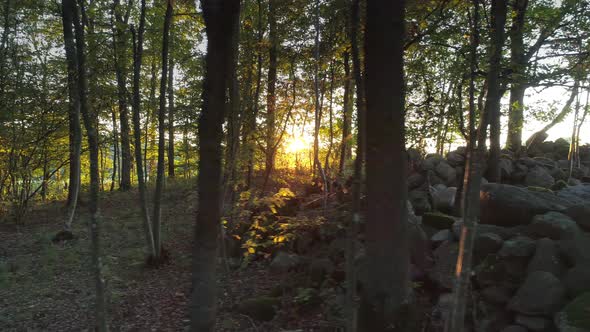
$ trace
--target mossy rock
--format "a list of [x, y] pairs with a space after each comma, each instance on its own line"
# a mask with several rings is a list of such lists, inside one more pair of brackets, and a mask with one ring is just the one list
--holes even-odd
[[564, 308], [561, 312], [556, 315], [555, 322], [560, 331], [590, 331], [590, 292], [587, 292], [580, 295], [567, 305]]
[[448, 215], [438, 212], [426, 212], [422, 217], [422, 224], [435, 228], [439, 230], [447, 229], [451, 229], [452, 225], [454, 224], [455, 220], [454, 218]]
[[552, 191], [558, 191], [567, 188], [568, 186], [567, 182], [563, 180], [559, 180], [555, 182], [555, 183], [551, 188]]
[[537, 192], [542, 192], [554, 194], [554, 192], [550, 189], [542, 187], [536, 186], [529, 186], [526, 188], [530, 191]]
[[276, 314], [276, 309], [280, 304], [280, 299], [266, 296], [262, 296], [253, 298], [242, 301], [237, 307], [237, 311], [242, 314], [246, 315], [256, 320], [261, 321], [269, 321], [273, 319]]

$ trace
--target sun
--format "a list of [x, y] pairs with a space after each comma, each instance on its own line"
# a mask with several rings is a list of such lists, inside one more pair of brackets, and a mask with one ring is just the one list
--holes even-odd
[[286, 148], [286, 152], [291, 153], [297, 153], [302, 151], [308, 148], [308, 145], [306, 141], [301, 137], [292, 137], [287, 141]]

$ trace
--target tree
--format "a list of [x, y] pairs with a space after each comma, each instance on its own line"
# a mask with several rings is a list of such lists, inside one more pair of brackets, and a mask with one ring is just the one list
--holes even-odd
[[222, 140], [222, 127], [226, 105], [226, 95], [229, 83], [227, 79], [232, 52], [231, 41], [234, 22], [239, 19], [240, 0], [203, 0], [202, 4], [208, 41], [207, 50], [202, 112], [199, 121], [199, 149], [200, 153], [198, 183], [198, 207], [193, 254], [191, 308], [191, 331], [212, 331], [215, 322], [216, 304], [216, 278], [217, 248], [220, 225], [220, 214], [221, 192], [220, 188], [222, 168], [221, 162], [222, 154], [221, 144]]
[[172, 17], [173, 7], [173, 0], [167, 0], [166, 13], [165, 13], [162, 44], [162, 53], [161, 55], [162, 67], [160, 83], [160, 89], [158, 117], [158, 158], [157, 167], [156, 186], [154, 196], [153, 227], [155, 254], [155, 261], [157, 265], [162, 255], [161, 234], [161, 202], [165, 176], [164, 172], [165, 164], [165, 129], [166, 107], [166, 89], [168, 70], [168, 57], [169, 35]]
[[118, 93], [118, 99], [121, 141], [121, 176], [120, 189], [125, 191], [131, 189], [131, 159], [130, 136], [129, 119], [127, 102], [128, 98], [127, 81], [127, 65], [128, 35], [125, 28], [128, 23], [131, 7], [131, 2], [128, 3], [124, 13], [121, 7], [120, 0], [114, 0], [113, 7], [114, 24], [113, 41], [115, 60], [115, 64]]
[[[171, 51], [170, 53], [169, 60], [168, 87], [168, 155], [168, 178], [175, 178], [175, 165], [174, 156], [175, 155], [174, 144], [175, 141], [174, 136], [175, 131], [174, 120], [174, 58]], [[170, 48], [172, 37], [172, 32], [169, 38], [169, 48]]]
[[278, 49], [279, 45], [277, 30], [277, 0], [269, 0], [268, 8], [269, 34], [270, 43], [269, 52], [269, 65], [267, 82], [266, 135], [266, 141], [265, 152], [266, 156], [265, 171], [265, 183], [263, 187], [265, 187], [274, 166], [274, 153], [273, 149], [275, 142], [275, 138], [276, 132], [275, 128], [276, 96], [277, 66]]
[[368, 1], [367, 6], [366, 49], [367, 115], [367, 146], [366, 157], [367, 211], [366, 240], [369, 271], [369, 281], [361, 294], [360, 331], [385, 331], [394, 317], [400, 319], [400, 309], [407, 297], [409, 257], [407, 248], [406, 229], [407, 207], [406, 160], [404, 130], [404, 90], [403, 67], [404, 15], [405, 1]]
[[69, 96], [68, 115], [70, 133], [69, 137], [70, 141], [70, 181], [68, 189], [68, 208], [67, 219], [64, 226], [65, 231], [71, 232], [71, 228], [76, 210], [79, 193], [80, 183], [80, 165], [81, 143], [80, 108], [80, 94], [78, 90], [78, 66], [76, 54], [76, 46], [73, 31], [73, 11], [70, 3], [63, 1], [62, 8], [62, 15], [63, 31], [67, 68], [67, 75]]
[[78, 92], [79, 90], [80, 110], [83, 116], [84, 125], [86, 129], [90, 159], [90, 198], [89, 203], [90, 221], [89, 225], [91, 241], [91, 262], [95, 286], [95, 328], [97, 331], [104, 332], [108, 331], [107, 322], [107, 311], [101, 257], [100, 224], [98, 212], [99, 175], [98, 152], [98, 131], [96, 125], [96, 114], [89, 108], [87, 96], [88, 88], [85, 48], [85, 33], [80, 18], [80, 12], [84, 11], [79, 8], [74, 0], [64, 0], [62, 4], [65, 7], [72, 13], [73, 23], [76, 41]]
[[150, 255], [156, 258], [156, 251], [152, 227], [148, 208], [147, 191], [145, 183], [145, 177], [143, 165], [143, 160], [141, 146], [141, 126], [140, 121], [141, 105], [140, 84], [141, 68], [143, 52], [143, 42], [145, 27], [145, 16], [146, 8], [145, 0], [141, 0], [139, 28], [137, 32], [137, 37], [134, 29], [132, 29], [133, 37], [133, 49], [134, 53], [133, 62], [133, 98], [132, 109], [133, 113], [132, 117], [134, 130], [134, 141], [135, 157], [137, 172], [140, 206], [147, 246]]

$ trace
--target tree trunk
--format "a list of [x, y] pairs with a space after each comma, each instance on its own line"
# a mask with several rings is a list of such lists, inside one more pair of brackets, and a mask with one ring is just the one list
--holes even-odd
[[508, 129], [508, 133], [506, 147], [513, 151], [519, 151], [522, 146], [522, 131], [524, 123], [524, 118], [523, 114], [524, 108], [524, 96], [526, 88], [526, 64], [524, 42], [524, 32], [525, 16], [529, 0], [514, 0], [511, 5], [513, 18], [510, 33], [510, 64], [512, 72], [511, 78], [509, 112]]
[[461, 188], [462, 197], [460, 199], [462, 206], [464, 223], [461, 231], [460, 244], [455, 273], [456, 277], [453, 289], [453, 299], [451, 312], [445, 326], [445, 332], [463, 332], [466, 303], [468, 295], [471, 270], [471, 263], [474, 234], [479, 214], [479, 190], [481, 182], [481, 162], [483, 155], [478, 153], [476, 130], [476, 119], [475, 84], [477, 65], [477, 49], [479, 45], [479, 0], [473, 0], [474, 9], [473, 18], [471, 23], [470, 54], [469, 110], [468, 147], [468, 152], [463, 184]]
[[576, 79], [569, 98], [564, 106], [560, 112], [553, 120], [540, 130], [533, 134], [526, 142], [526, 150], [531, 151], [541, 144], [548, 136], [547, 131], [557, 124], [563, 121], [564, 118], [570, 113], [571, 109], [571, 105], [578, 94], [579, 84], [580, 83], [578, 79]]
[[133, 63], [133, 100], [132, 109], [133, 113], [134, 139], [135, 154], [139, 193], [140, 206], [147, 246], [149, 254], [154, 257], [156, 256], [152, 227], [149, 215], [145, 177], [143, 165], [143, 160], [141, 148], [141, 125], [140, 121], [141, 105], [140, 85], [141, 67], [143, 52], [143, 39], [145, 28], [145, 14], [146, 8], [145, 0], [141, 0], [141, 6], [139, 28], [136, 41], [135, 36], [133, 32], [133, 48], [134, 52]]
[[80, 110], [83, 116], [84, 124], [86, 128], [90, 158], [90, 190], [89, 211], [91, 215], [89, 224], [91, 243], [91, 263], [93, 271], [95, 286], [95, 329], [100, 332], [105, 332], [108, 330], [107, 321], [107, 310], [106, 305], [104, 279], [102, 271], [100, 232], [100, 227], [98, 207], [99, 180], [98, 155], [98, 131], [96, 125], [96, 113], [89, 109], [87, 98], [88, 84], [85, 62], [86, 60], [85, 51], [84, 30], [80, 21], [80, 17], [75, 0], [63, 0], [64, 7], [69, 8], [72, 13], [76, 41], [78, 72], [78, 84], [80, 103]]
[[[502, 50], [504, 42], [504, 29], [507, 11], [507, 5], [506, 0], [492, 0], [491, 17], [492, 31], [490, 53], [490, 66], [488, 72], [488, 89], [484, 113], [488, 113], [490, 126], [490, 147], [489, 156], [487, 164], [487, 179], [491, 182], [500, 182], [500, 173], [499, 162], [501, 146], [500, 145], [500, 136], [501, 132], [500, 123], [501, 118], [500, 105], [500, 101], [502, 97], [501, 83], [500, 78], [501, 69]], [[485, 145], [485, 129], [482, 136], [479, 137], [480, 141], [478, 145]], [[480, 139], [484, 140], [483, 144]]]
[[254, 96], [252, 103], [253, 103], [253, 110], [250, 118], [248, 119], [246, 141], [248, 145], [247, 150], [247, 157], [246, 155], [247, 162], [246, 189], [250, 189], [252, 176], [254, 167], [254, 138], [252, 136], [256, 129], [256, 119], [258, 115], [262, 75], [262, 64], [263, 60], [262, 53], [259, 46], [262, 44], [264, 31], [263, 29], [262, 12], [262, 4], [261, 0], [257, 0], [258, 8], [258, 37], [257, 44], [259, 48], [257, 51], [257, 78]]
[[342, 138], [340, 150], [340, 159], [338, 172], [338, 176], [342, 179], [346, 163], [351, 159], [351, 146], [350, 141], [352, 106], [353, 100], [352, 96], [353, 82], [351, 78], [350, 69], [349, 53], [346, 51], [343, 56], [344, 60], [345, 79], [344, 80], [344, 91], [342, 117], [343, 117], [342, 128]]
[[269, 49], [269, 64], [267, 84], [267, 97], [266, 138], [266, 146], [265, 179], [269, 178], [274, 166], [274, 153], [273, 149], [275, 137], [275, 122], [276, 100], [276, 92], [277, 68], [278, 38], [276, 29], [277, 21], [277, 15], [276, 10], [277, 0], [269, 0], [269, 14], [268, 12], [270, 48]]
[[319, 160], [319, 134], [321, 122], [321, 107], [319, 86], [320, 82], [319, 74], [320, 68], [320, 47], [319, 43], [320, 31], [320, 17], [319, 0], [315, 0], [314, 3], [315, 12], [314, 23], [315, 32], [314, 43], [314, 131], [313, 154], [313, 168], [312, 172], [315, 182], [316, 173], [321, 167]]
[[121, 13], [120, 0], [114, 0], [114, 7], [113, 7], [115, 22], [113, 37], [113, 42], [115, 58], [115, 69], [117, 82], [121, 143], [121, 176], [120, 189], [127, 192], [131, 187], [131, 164], [130, 133], [127, 104], [127, 98], [128, 94], [127, 87], [127, 70], [125, 53], [127, 49], [127, 35], [123, 28], [127, 23], [128, 14], [124, 18]]
[[174, 88], [173, 84], [174, 80], [174, 60], [172, 55], [170, 55], [169, 64], [168, 89], [168, 142], [168, 177], [173, 178], [175, 177], [174, 144], [174, 133], [175, 129], [174, 122]]
[[366, 236], [369, 280], [361, 295], [360, 324], [360, 331], [385, 331], [393, 322], [398, 329], [405, 325], [399, 311], [406, 300], [409, 283], [409, 253], [407, 247], [406, 225], [407, 221], [407, 186], [406, 179], [407, 157], [405, 151], [404, 124], [404, 77], [403, 73], [404, 15], [404, 1], [384, 1], [368, 1], [367, 6], [366, 49], [365, 47], [367, 86], [367, 148], [366, 152], [367, 200], [367, 213]]
[[329, 107], [328, 105], [329, 111], [329, 142], [328, 149], [326, 155], [324, 167], [325, 172], [331, 174], [329, 170], [330, 170], [330, 166], [329, 162], [332, 149], [333, 145], [334, 134], [333, 125], [333, 104], [334, 82], [334, 63], [332, 63], [330, 67], [330, 92]]
[[158, 114], [158, 157], [156, 181], [156, 186], [154, 196], [153, 229], [154, 243], [156, 253], [155, 260], [157, 264], [161, 256], [162, 248], [160, 234], [161, 236], [161, 199], [164, 185], [165, 147], [165, 134], [166, 100], [166, 89], [168, 69], [168, 46], [169, 32], [172, 18], [173, 4], [173, 0], [168, 0], [164, 22], [163, 35], [162, 60], [162, 68], [160, 84], [159, 109]]
[[217, 286], [216, 268], [217, 264], [217, 246], [220, 227], [221, 180], [222, 166], [221, 162], [222, 154], [221, 144], [227, 86], [228, 66], [232, 57], [231, 37], [234, 21], [239, 19], [239, 0], [203, 0], [202, 4], [208, 41], [207, 50], [202, 112], [199, 122], [199, 144], [198, 207], [193, 254], [192, 282], [193, 288], [191, 296], [191, 331], [212, 331], [215, 323]]
[[118, 172], [119, 147], [118, 142], [118, 131], [117, 127], [116, 114], [114, 109], [112, 109], [112, 114], [111, 112], [112, 117], [113, 133], [113, 169], [111, 181], [110, 191], [114, 190]]
[[79, 193], [80, 183], [80, 165], [81, 143], [80, 108], [80, 93], [78, 90], [78, 65], [76, 56], [76, 45], [73, 32], [73, 17], [74, 13], [71, 5], [67, 1], [63, 1], [62, 8], [62, 15], [64, 42], [66, 57], [69, 98], [68, 113], [70, 132], [70, 180], [68, 188], [68, 207], [67, 218], [64, 225], [65, 231], [71, 231], [71, 227], [75, 213]]

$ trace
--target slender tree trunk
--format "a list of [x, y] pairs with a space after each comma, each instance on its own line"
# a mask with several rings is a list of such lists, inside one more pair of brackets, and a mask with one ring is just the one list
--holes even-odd
[[[500, 174], [499, 161], [501, 148], [500, 143], [500, 138], [501, 130], [500, 123], [501, 117], [500, 106], [500, 101], [502, 97], [501, 80], [500, 76], [501, 70], [502, 49], [504, 44], [504, 29], [507, 11], [507, 4], [506, 0], [497, 0], [492, 1], [491, 16], [492, 32], [490, 54], [491, 52], [490, 63], [490, 68], [488, 71], [488, 90], [484, 113], [489, 113], [490, 133], [490, 145], [489, 156], [487, 164], [487, 179], [491, 182], [500, 182]], [[485, 145], [485, 143], [480, 143], [479, 144]]]
[[319, 87], [320, 83], [319, 70], [320, 72], [320, 47], [319, 43], [320, 31], [320, 17], [319, 0], [314, 0], [314, 7], [315, 8], [314, 21], [315, 34], [314, 41], [314, 131], [313, 154], [313, 169], [312, 173], [314, 178], [321, 167], [319, 160], [319, 133], [321, 122], [321, 114], [320, 89]]
[[113, 169], [111, 181], [110, 191], [114, 190], [118, 172], [119, 147], [118, 142], [118, 131], [117, 127], [116, 114], [113, 108], [111, 113], [112, 117], [113, 133]]
[[239, 0], [203, 0], [202, 5], [205, 21], [206, 31], [208, 39], [202, 113], [199, 122], [199, 147], [200, 153], [198, 183], [198, 207], [193, 254], [193, 273], [191, 301], [191, 331], [212, 331], [215, 324], [217, 287], [216, 267], [217, 263], [217, 240], [219, 235], [221, 192], [220, 188], [222, 168], [222, 153], [221, 144], [227, 86], [228, 66], [232, 57], [231, 37], [234, 21], [239, 19]]
[[333, 123], [333, 104], [334, 82], [334, 64], [332, 63], [330, 67], [330, 88], [329, 111], [329, 142], [328, 149], [326, 154], [325, 163], [324, 169], [326, 173], [329, 173], [330, 167], [329, 161], [333, 145], [334, 134]]
[[123, 28], [127, 23], [128, 14], [123, 18], [120, 6], [120, 0], [114, 0], [113, 14], [115, 18], [115, 23], [113, 35], [113, 42], [115, 58], [115, 68], [118, 91], [118, 99], [121, 141], [121, 175], [120, 189], [127, 192], [131, 187], [131, 165], [130, 132], [127, 101], [128, 95], [127, 86], [127, 70], [125, 53], [128, 47], [127, 40], [127, 35]]
[[258, 35], [257, 44], [259, 48], [257, 52], [257, 78], [253, 102], [253, 111], [248, 124], [248, 132], [247, 143], [248, 141], [247, 163], [246, 188], [248, 190], [251, 186], [251, 182], [254, 166], [254, 149], [253, 138], [252, 136], [256, 129], [256, 119], [258, 115], [260, 94], [262, 77], [262, 65], [263, 59], [262, 52], [260, 49], [260, 45], [262, 44], [264, 31], [263, 27], [262, 14], [263, 9], [261, 0], [257, 0], [258, 10]]
[[456, 277], [453, 292], [453, 299], [451, 312], [445, 326], [445, 332], [463, 332], [466, 304], [470, 284], [472, 251], [475, 232], [479, 215], [479, 193], [481, 181], [481, 161], [483, 157], [477, 145], [476, 120], [475, 85], [477, 65], [477, 49], [479, 45], [479, 0], [473, 0], [474, 10], [471, 24], [470, 53], [469, 111], [468, 144], [468, 152], [461, 199], [463, 214], [463, 225], [461, 231], [459, 250], [455, 273]]
[[80, 93], [78, 90], [78, 67], [76, 51], [76, 43], [74, 39], [73, 26], [73, 17], [74, 13], [70, 3], [64, 0], [62, 4], [62, 17], [64, 41], [66, 57], [69, 97], [68, 114], [70, 130], [70, 180], [68, 188], [68, 207], [67, 218], [64, 225], [65, 231], [71, 231], [71, 227], [77, 206], [80, 184], [80, 165], [81, 143], [80, 108]]
[[525, 76], [526, 64], [524, 44], [524, 32], [525, 16], [529, 0], [514, 0], [511, 5], [512, 11], [512, 22], [510, 32], [510, 64], [512, 72], [511, 77], [509, 113], [507, 142], [506, 144], [507, 148], [513, 151], [519, 151], [522, 146], [522, 131], [524, 123], [524, 118], [523, 114], [524, 108], [524, 96], [526, 88], [526, 80]]
[[[170, 53], [169, 65], [168, 88], [168, 142], [168, 177], [173, 178], [175, 177], [174, 144], [174, 134], [175, 130], [174, 121], [174, 88], [173, 84], [174, 80], [174, 60], [172, 55]], [[169, 38], [172, 39], [172, 36]]]
[[[273, 149], [275, 140], [275, 127], [276, 95], [277, 65], [277, 60], [279, 43], [276, 28], [277, 23], [276, 12], [277, 0], [269, 0], [269, 14], [268, 12], [270, 48], [269, 49], [269, 64], [267, 84], [267, 97], [266, 138], [266, 146], [265, 179], [268, 179], [274, 167], [274, 153]], [[263, 187], [265, 187], [266, 181]]]
[[[145, 167], [145, 173], [146, 181], [147, 183], [150, 177], [149, 173], [153, 167], [148, 168], [148, 161], [152, 162], [148, 158], [147, 154], [148, 150], [152, 148], [154, 144], [151, 134], [154, 130], [153, 125], [154, 121], [152, 116], [154, 116], [156, 112], [156, 85], [157, 78], [156, 61], [156, 57], [152, 57], [150, 84], [149, 107], [145, 127], [144, 155]], [[151, 146], [148, 148], [148, 144]]]
[[409, 252], [407, 248], [407, 207], [406, 160], [404, 130], [404, 77], [403, 73], [404, 9], [404, 1], [369, 1], [367, 5], [366, 60], [367, 90], [367, 138], [366, 164], [367, 172], [367, 213], [366, 236], [369, 280], [361, 295], [360, 322], [359, 327], [361, 331], [384, 331], [393, 324], [399, 329], [404, 325], [400, 310], [406, 299], [409, 283]]
[[573, 125], [570, 145], [570, 149], [568, 155], [569, 167], [568, 176], [568, 180], [571, 179], [575, 162], [576, 150], [576, 132], [579, 113], [580, 106], [579, 95], [576, 99], [576, 104], [574, 114]]
[[132, 115], [133, 119], [135, 156], [139, 191], [139, 196], [140, 206], [147, 246], [149, 254], [155, 258], [156, 254], [154, 240], [151, 222], [149, 215], [148, 204], [142, 153], [141, 148], [141, 126], [140, 121], [141, 105], [140, 84], [141, 68], [143, 52], [143, 42], [145, 27], [145, 16], [146, 8], [145, 0], [141, 0], [141, 6], [139, 27], [136, 41], [136, 35], [133, 29], [133, 48], [134, 52], [133, 63], [133, 94]]
[[590, 89], [587, 89], [586, 98], [583, 115], [582, 116], [579, 122], [577, 127], [575, 140], [576, 144], [575, 151], [577, 163], [577, 167], [581, 167], [580, 150], [579, 151], [580, 136], [581, 128], [585, 121], [586, 117], [590, 111], [589, 108]]
[[553, 120], [540, 130], [535, 133], [528, 139], [526, 143], [526, 147], [527, 151], [531, 151], [539, 145], [546, 139], [548, 135], [546, 132], [558, 123], [562, 122], [565, 117], [570, 113], [571, 109], [571, 105], [578, 94], [579, 86], [580, 83], [578, 79], [576, 79], [569, 98], [566, 102], [562, 109]]
[[346, 163], [351, 159], [351, 146], [350, 142], [351, 130], [351, 124], [352, 106], [353, 100], [352, 96], [353, 84], [351, 77], [350, 69], [349, 52], [345, 51], [343, 56], [344, 60], [344, 68], [345, 72], [344, 85], [343, 108], [342, 113], [343, 120], [342, 125], [342, 138], [340, 150], [340, 158], [338, 176], [342, 179]]
[[84, 124], [86, 128], [90, 158], [90, 191], [89, 210], [91, 215], [89, 225], [90, 229], [92, 264], [95, 286], [95, 329], [100, 332], [105, 332], [108, 330], [107, 321], [107, 310], [106, 305], [104, 279], [102, 270], [100, 232], [100, 224], [98, 206], [99, 180], [98, 155], [98, 131], [96, 125], [96, 114], [89, 107], [87, 99], [88, 83], [85, 63], [86, 59], [85, 52], [85, 43], [84, 30], [80, 20], [80, 15], [75, 0], [64, 0], [64, 6], [70, 9], [73, 15], [73, 22], [76, 40], [78, 72], [78, 84], [80, 103], [80, 110], [83, 116]]
[[161, 235], [161, 200], [164, 184], [165, 146], [166, 89], [168, 69], [168, 48], [169, 32], [172, 18], [173, 4], [173, 0], [168, 0], [164, 22], [162, 56], [162, 68], [160, 84], [159, 109], [158, 114], [158, 158], [156, 184], [154, 196], [153, 228], [154, 242], [156, 253], [156, 263], [161, 257], [162, 248], [160, 235]]

